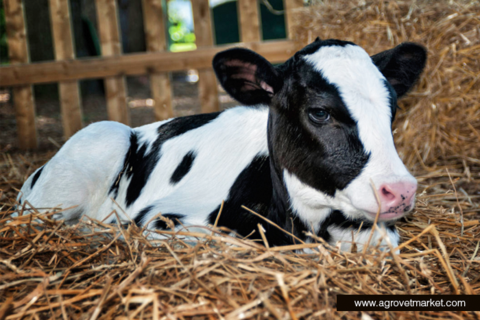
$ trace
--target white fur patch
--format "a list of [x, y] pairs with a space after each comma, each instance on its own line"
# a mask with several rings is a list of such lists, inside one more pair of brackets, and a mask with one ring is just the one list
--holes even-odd
[[77, 219], [80, 213], [85, 213], [94, 218], [98, 218], [97, 211], [103, 201], [107, 198], [108, 190], [114, 177], [122, 167], [125, 155], [128, 149], [131, 129], [125, 125], [115, 122], [102, 121], [92, 124], [75, 134], [45, 166], [33, 189], [30, 188], [33, 175], [25, 182], [19, 195], [23, 200], [27, 200], [32, 206], [40, 208], [52, 208], [57, 207], [66, 208], [77, 206], [75, 209], [67, 210], [63, 213], [63, 218], [67, 220]]
[[[327, 229], [333, 239], [329, 241], [331, 245], [340, 247], [341, 251], [346, 251], [348, 252], [352, 250], [353, 243], [355, 243], [357, 247], [357, 251], [362, 251], [369, 239], [372, 231], [371, 229], [360, 231], [349, 228], [341, 228], [332, 226]], [[382, 250], [391, 250], [387, 244], [389, 242], [393, 248], [397, 247], [399, 242], [399, 237], [398, 233], [385, 228], [379, 223], [379, 227], [385, 230], [375, 230], [370, 240], [369, 246], [373, 247], [377, 246]]]
[[303, 222], [306, 225], [316, 233], [319, 229], [320, 225], [327, 217], [331, 213], [333, 208], [335, 208], [335, 199], [307, 185], [298, 179], [295, 174], [291, 173], [286, 169], [284, 169], [283, 174], [284, 181], [289, 195], [291, 208]]

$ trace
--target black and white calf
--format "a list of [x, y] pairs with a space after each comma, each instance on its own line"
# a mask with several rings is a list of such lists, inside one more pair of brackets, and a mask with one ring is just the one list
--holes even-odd
[[[83, 214], [102, 220], [114, 210], [126, 221], [132, 220], [140, 226], [150, 222], [149, 228], [166, 229], [165, 221], [152, 218], [161, 213], [179, 226], [206, 225], [214, 223], [223, 199], [225, 204], [218, 223], [244, 236], [252, 233], [261, 222], [271, 245], [290, 244], [294, 239], [240, 207], [244, 204], [305, 241], [309, 241], [305, 231], [312, 231], [334, 245], [340, 242], [342, 250], [348, 250], [354, 239], [360, 248], [367, 238], [378, 210], [380, 223], [385, 224], [388, 236], [394, 247], [399, 242], [394, 222], [413, 208], [417, 184], [400, 159], [395, 149], [391, 127], [397, 105], [397, 97], [403, 96], [417, 80], [425, 65], [426, 52], [420, 45], [406, 43], [371, 57], [360, 47], [350, 42], [318, 39], [283, 64], [275, 67], [259, 55], [249, 50], [239, 48], [222, 51], [213, 59], [213, 66], [221, 84], [230, 95], [244, 105], [221, 112], [172, 119], [132, 129], [117, 122], [101, 122], [90, 125], [73, 136], [47, 164], [38, 170], [25, 182], [18, 199], [40, 208], [78, 206], [63, 213], [65, 220], [73, 219]], [[371, 244], [378, 244], [379, 235], [375, 235]], [[375, 192], [379, 196], [381, 204], [377, 203]], [[106, 222], [113, 222], [113, 214]]]

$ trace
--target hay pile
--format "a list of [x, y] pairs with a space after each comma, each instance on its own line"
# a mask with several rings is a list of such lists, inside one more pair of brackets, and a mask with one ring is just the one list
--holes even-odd
[[79, 319], [173, 319], [318, 318], [322, 317], [355, 319], [361, 316], [379, 318], [480, 318], [479, 312], [339, 312], [335, 310], [336, 294], [480, 294], [480, 210], [478, 206], [480, 163], [478, 138], [480, 133], [479, 100], [480, 4], [419, 1], [359, 3], [343, 0], [322, 3], [315, 7], [298, 11], [298, 42], [306, 42], [317, 36], [352, 40], [374, 54], [405, 40], [423, 43], [429, 50], [428, 68], [414, 92], [400, 103], [403, 110], [397, 114], [395, 138], [402, 157], [418, 178], [420, 184], [417, 207], [412, 216], [399, 225], [403, 243], [400, 255], [378, 252], [341, 253], [318, 240], [313, 254], [301, 254], [291, 251], [304, 246], [271, 248], [215, 232], [192, 234], [201, 240], [197, 243], [186, 242], [177, 234], [166, 241], [148, 242], [140, 229], [132, 225], [125, 229], [86, 219], [78, 225], [68, 226], [47, 216], [9, 217], [16, 194], [25, 178], [50, 158], [52, 154], [2, 155], [0, 162], [0, 319], [33, 319], [48, 318]]

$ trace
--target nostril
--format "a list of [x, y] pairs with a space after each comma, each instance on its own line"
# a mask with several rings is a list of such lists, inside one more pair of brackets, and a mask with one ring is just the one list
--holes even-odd
[[402, 182], [385, 183], [380, 185], [381, 186], [377, 189], [380, 202], [381, 210], [382, 214], [394, 214], [395, 216], [399, 216], [411, 210], [414, 204], [414, 200], [416, 187], [416, 184], [407, 182], [400, 181]]
[[393, 200], [395, 197], [396, 196], [385, 187], [384, 186], [381, 190], [381, 191], [383, 198], [387, 199], [388, 200]]

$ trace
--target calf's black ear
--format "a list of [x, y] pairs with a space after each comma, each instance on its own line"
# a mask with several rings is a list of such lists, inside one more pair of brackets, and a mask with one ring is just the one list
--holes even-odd
[[426, 49], [422, 46], [414, 43], [410, 43], [406, 42], [401, 44], [394, 48], [377, 54], [371, 57], [373, 61], [389, 82], [397, 93], [397, 97], [401, 97], [408, 92], [418, 79], [425, 66], [427, 55]]
[[250, 50], [242, 48], [235, 48], [218, 53], [213, 60], [213, 67], [220, 83], [229, 95], [241, 103], [246, 105], [269, 104], [273, 96], [281, 89], [283, 82], [277, 71], [265, 58]]

